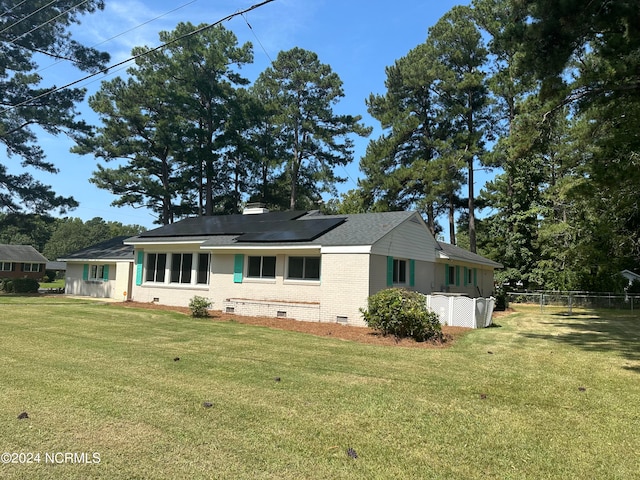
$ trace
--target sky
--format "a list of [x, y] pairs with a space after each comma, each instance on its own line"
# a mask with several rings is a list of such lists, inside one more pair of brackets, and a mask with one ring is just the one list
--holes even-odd
[[[298, 47], [315, 52], [322, 63], [330, 65], [342, 80], [345, 96], [335, 108], [336, 113], [362, 115], [364, 124], [374, 129], [369, 139], [356, 137], [353, 163], [336, 173], [349, 180], [337, 187], [341, 193], [355, 187], [361, 174], [358, 165], [369, 141], [382, 133], [376, 120], [367, 114], [365, 100], [372, 94], [384, 94], [385, 69], [426, 39], [428, 30], [445, 13], [454, 6], [470, 2], [447, 0], [393, 0], [275, 0], [243, 15], [238, 15], [222, 24], [237, 36], [239, 44], [253, 43], [254, 63], [242, 68], [242, 72], [251, 82], [267, 68], [281, 51]], [[73, 37], [81, 43], [110, 53], [112, 65], [130, 58], [131, 48], [138, 46], [154, 47], [160, 45], [158, 32], [173, 30], [179, 22], [189, 22], [196, 25], [215, 22], [257, 4], [263, 0], [105, 0], [105, 10], [81, 17], [81, 24], [72, 27]], [[116, 197], [88, 182], [100, 160], [88, 155], [82, 156], [68, 152], [74, 143], [67, 138], [40, 134], [39, 141], [49, 160], [60, 170], [58, 174], [50, 174], [28, 169], [35, 178], [52, 187], [58, 195], [73, 196], [81, 205], [66, 215], [87, 220], [95, 217], [153, 228], [155, 217], [149, 209], [111, 206]], [[65, 63], [47, 59], [39, 64], [44, 86], [60, 86], [87, 76]], [[133, 61], [75, 85], [87, 89], [87, 98], [98, 90], [102, 81], [125, 76]], [[99, 125], [99, 118], [84, 101], [79, 107], [80, 116], [90, 124]], [[0, 151], [0, 160], [13, 173], [21, 173], [20, 159], [7, 159], [4, 151]], [[486, 180], [479, 174], [476, 193]]]

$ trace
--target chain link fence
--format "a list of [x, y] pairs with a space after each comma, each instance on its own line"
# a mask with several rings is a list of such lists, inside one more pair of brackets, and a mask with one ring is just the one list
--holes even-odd
[[561, 309], [567, 309], [570, 313], [573, 308], [594, 309], [615, 309], [636, 311], [640, 312], [640, 295], [632, 295], [608, 293], [586, 292], [565, 292], [543, 291], [537, 291], [535, 292], [509, 292], [507, 295], [507, 301], [511, 304], [515, 304], [522, 303], [539, 305], [542, 312], [544, 312], [546, 307], [554, 307], [554, 310]]

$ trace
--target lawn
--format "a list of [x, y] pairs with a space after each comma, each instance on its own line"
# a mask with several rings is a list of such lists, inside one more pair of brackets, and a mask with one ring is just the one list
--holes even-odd
[[[33, 462], [0, 464], [1, 479], [462, 479], [637, 478], [640, 470], [640, 317], [632, 312], [574, 311], [572, 315], [540, 313], [539, 308], [519, 306], [516, 313], [497, 319], [499, 327], [472, 331], [445, 349], [417, 349], [368, 345], [233, 322], [191, 318], [182, 314], [62, 298], [0, 297], [0, 452], [17, 452], [10, 460]], [[25, 411], [29, 418], [16, 418]]]

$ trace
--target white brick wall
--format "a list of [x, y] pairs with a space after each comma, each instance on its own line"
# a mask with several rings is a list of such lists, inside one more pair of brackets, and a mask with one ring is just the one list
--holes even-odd
[[338, 317], [347, 324], [364, 326], [366, 325], [359, 310], [360, 307], [366, 307], [369, 290], [369, 272], [370, 268], [369, 261], [370, 255], [365, 253], [356, 254], [352, 253], [348, 254], [334, 253], [336, 254], [322, 254], [322, 289], [320, 313], [320, 321], [334, 323], [338, 321]]

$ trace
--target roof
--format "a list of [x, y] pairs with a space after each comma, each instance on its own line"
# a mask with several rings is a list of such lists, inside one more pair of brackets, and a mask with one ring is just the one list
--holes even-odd
[[14, 262], [37, 263], [46, 263], [48, 260], [33, 247], [29, 245], [0, 245], [0, 261], [5, 262]]
[[372, 245], [403, 222], [418, 215], [414, 212], [401, 211], [343, 215], [323, 215], [316, 211], [308, 212], [294, 211], [290, 212], [278, 212], [256, 215], [232, 215], [224, 217], [200, 217], [186, 219], [128, 239], [125, 243], [132, 244], [167, 242], [175, 243], [192, 242], [201, 243], [203, 247], [248, 247], [261, 245], [278, 246], [339, 246]]
[[[373, 245], [401, 224], [407, 221], [423, 223], [419, 213], [408, 211], [382, 212], [340, 215], [324, 215], [318, 212], [291, 211], [287, 212], [275, 212], [252, 215], [236, 215], [189, 218], [142, 234], [125, 240], [129, 245], [160, 243], [198, 243], [202, 248], [217, 249], [231, 249], [265, 247], [321, 247], [364, 246]], [[436, 241], [439, 257], [498, 268], [502, 268], [501, 264], [453, 245]]]
[[503, 265], [480, 255], [476, 254], [457, 246], [442, 242], [437, 242], [439, 258], [443, 258], [452, 260], [456, 260], [464, 262], [480, 264], [486, 265], [495, 268], [503, 268]]
[[122, 242], [130, 236], [119, 236], [109, 240], [93, 245], [70, 254], [63, 258], [57, 259], [60, 261], [79, 261], [108, 260], [125, 261], [134, 259], [134, 250], [132, 245], [126, 245]]

